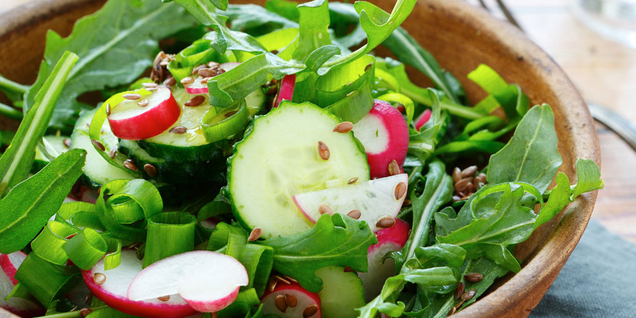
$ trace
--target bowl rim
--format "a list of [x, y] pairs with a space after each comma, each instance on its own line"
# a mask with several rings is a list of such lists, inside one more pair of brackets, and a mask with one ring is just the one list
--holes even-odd
[[[566, 207], [561, 213], [563, 217], [545, 243], [523, 267], [521, 271], [517, 273], [496, 289], [470, 306], [454, 315], [459, 318], [466, 317], [500, 317], [515, 313], [519, 316], [527, 316], [539, 302], [562, 268], [580, 239], [590, 219], [597, 196], [597, 190], [580, 196]], [[574, 144], [570, 152], [578, 158], [592, 159], [600, 165], [600, 148], [593, 120], [584, 101], [569, 78], [553, 59], [519, 30], [508, 23], [498, 20], [483, 9], [475, 7], [461, 0], [418, 0], [417, 5], [442, 10], [445, 14], [459, 19], [470, 17], [471, 26], [486, 36], [492, 37], [505, 49], [525, 59], [534, 66], [540, 79], [551, 86], [557, 88], [559, 93], [554, 97], [563, 105], [569, 105], [560, 109], [566, 118], [571, 119], [568, 134], [588, 141], [584, 144]], [[0, 38], [22, 28], [48, 20], [59, 12], [73, 9], [79, 6], [94, 5], [95, 0], [42, 0], [27, 3], [0, 14]], [[513, 300], [522, 297], [523, 307]], [[543, 226], [556, 226], [549, 223]]]

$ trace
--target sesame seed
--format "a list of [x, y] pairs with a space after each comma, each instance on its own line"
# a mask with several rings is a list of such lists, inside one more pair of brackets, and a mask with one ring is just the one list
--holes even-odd
[[325, 143], [321, 141], [319, 141], [318, 144], [318, 151], [321, 158], [321, 159], [326, 160], [328, 160], [330, 156], [330, 152], [329, 149]]
[[351, 211], [347, 213], [347, 217], [348, 216], [354, 219], [359, 219], [361, 216], [361, 212], [358, 210], [351, 210]]
[[287, 306], [292, 307], [292, 308], [297, 306], [298, 302], [297, 298], [294, 295], [290, 294], [285, 294], [285, 301], [287, 305]]
[[394, 218], [390, 216], [385, 216], [381, 218], [376, 222], [376, 227], [381, 228], [389, 228], [393, 226], [396, 222]]
[[275, 297], [275, 299], [274, 303], [277, 309], [282, 312], [285, 313], [288, 307], [288, 306], [285, 300], [285, 296], [283, 295], [279, 295]]
[[395, 199], [398, 200], [402, 198], [406, 193], [407, 189], [407, 187], [406, 183], [402, 182], [400, 182], [396, 187], [394, 191]]
[[157, 299], [161, 301], [166, 302], [170, 300], [170, 295], [166, 295], [166, 296], [157, 297]]
[[148, 106], [149, 102], [149, 100], [147, 99], [143, 99], [139, 101], [138, 101], [137, 105], [141, 107], [145, 107]]
[[96, 273], [93, 275], [93, 279], [95, 283], [95, 284], [100, 285], [104, 284], [106, 280], [106, 275], [105, 275], [102, 273]]
[[201, 105], [204, 101], [205, 103], [205, 97], [202, 95], [198, 95], [196, 96], [184, 103], [184, 106], [193, 107], [194, 107]]
[[142, 96], [140, 94], [132, 93], [128, 93], [130, 94], [125, 94], [121, 96], [124, 98], [130, 100], [139, 100]]
[[105, 149], [104, 145], [100, 142], [96, 140], [92, 139], [91, 141], [94, 146], [101, 151], [105, 151]]
[[317, 313], [318, 311], [318, 306], [315, 304], [313, 304], [309, 306], [305, 308], [305, 309], [303, 312], [303, 318], [307, 318], [311, 317]]
[[183, 126], [176, 126], [176, 127], [171, 128], [169, 132], [172, 133], [179, 134], [183, 134], [187, 132], [187, 128]]
[[152, 178], [156, 178], [157, 174], [157, 170], [155, 166], [151, 164], [147, 163], [148, 164], [144, 164], [144, 171]]
[[259, 239], [262, 233], [262, 229], [259, 227], [255, 227], [250, 233], [248, 240], [249, 242], [255, 241]]
[[318, 210], [321, 215], [326, 214], [332, 215], [333, 213], [332, 209], [328, 206], [324, 204], [321, 204]]
[[124, 167], [130, 170], [134, 171], [138, 171], [138, 169], [137, 167], [132, 160], [133, 159], [128, 159], [124, 161]]
[[347, 133], [351, 131], [353, 129], [353, 125], [352, 123], [347, 121], [348, 122], [343, 122], [337, 125], [333, 130], [333, 132], [343, 133]]

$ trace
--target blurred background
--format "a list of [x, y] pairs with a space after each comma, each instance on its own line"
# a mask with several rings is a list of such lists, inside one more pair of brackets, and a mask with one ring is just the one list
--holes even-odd
[[[466, 0], [473, 5], [484, 8], [503, 20], [514, 21], [532, 40], [546, 51], [565, 71], [579, 89], [583, 97], [593, 108], [595, 117], [601, 118], [610, 126], [616, 125], [623, 135], [628, 135], [631, 127], [632, 140], [636, 139], [636, 84], [636, 0], [504, 0]], [[600, 191], [593, 216], [613, 232], [636, 244], [636, 150], [606, 126], [597, 122], [597, 127], [602, 153], [602, 176], [605, 181], [605, 189]], [[0, 13], [20, 5], [39, 0], [0, 0]], [[604, 109], [612, 111], [607, 113]]]

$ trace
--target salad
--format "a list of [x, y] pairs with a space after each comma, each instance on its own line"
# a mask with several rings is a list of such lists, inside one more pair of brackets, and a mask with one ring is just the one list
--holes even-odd
[[[550, 105], [533, 106], [518, 85], [508, 83], [488, 66], [482, 64], [467, 76], [488, 93], [486, 98], [471, 107], [458, 80], [448, 72], [400, 26], [414, 8], [416, 0], [398, 0], [390, 14], [363, 0], [352, 4], [316, 0], [299, 5], [285, 0], [270, 0], [264, 5], [229, 5], [227, 0], [109, 0], [100, 11], [79, 20], [68, 38], [49, 31], [37, 82], [27, 87], [0, 77], [0, 86], [14, 106], [0, 105], [0, 114], [22, 121], [17, 132], [2, 131], [3, 151], [0, 164], [0, 307], [21, 316], [74, 317], [379, 317], [445, 317], [462, 310], [485, 294], [498, 277], [522, 270], [513, 248], [583, 193], [604, 187], [597, 164], [584, 158], [578, 160], [576, 184], [558, 169], [562, 163]], [[430, 78], [433, 87], [421, 87], [410, 80], [406, 64]], [[372, 51], [382, 44], [394, 54], [394, 58], [375, 56]], [[96, 104], [83, 98], [89, 91], [102, 97]]]

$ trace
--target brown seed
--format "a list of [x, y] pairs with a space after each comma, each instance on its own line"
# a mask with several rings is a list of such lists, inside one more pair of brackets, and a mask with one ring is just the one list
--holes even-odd
[[174, 77], [170, 77], [168, 78], [164, 81], [164, 85], [169, 86], [174, 86], [176, 83], [176, 79], [175, 81]]
[[231, 111], [227, 113], [223, 116], [227, 118], [228, 118], [237, 113], [237, 111]]
[[92, 313], [92, 309], [90, 308], [82, 308], [79, 312], [81, 317], [84, 318], [85, 318], [90, 314]]
[[204, 68], [208, 68], [207, 67], [205, 64], [201, 64], [193, 68], [193, 70], [191, 74], [193, 75], [197, 75], [199, 71], [200, 70]]
[[147, 163], [148, 164], [144, 164], [144, 171], [152, 178], [156, 178], [157, 176], [157, 170], [155, 166], [151, 164]]
[[381, 228], [389, 228], [393, 226], [396, 222], [394, 218], [390, 216], [385, 216], [381, 218], [376, 222], [376, 227]]
[[481, 173], [475, 177], [474, 182], [474, 183], [476, 186], [478, 188], [486, 183], [486, 175], [482, 173]]
[[298, 281], [292, 277], [287, 275], [283, 275], [285, 276], [283, 277], [291, 282], [298, 283]]
[[130, 94], [125, 94], [121, 96], [124, 98], [130, 100], [139, 100], [142, 96], [140, 94], [132, 93], [128, 93]]
[[275, 279], [278, 280], [278, 281], [288, 285], [291, 284], [291, 281], [287, 280], [287, 279], [282, 277], [278, 275], [274, 275]]
[[405, 199], [403, 203], [403, 206], [407, 206], [411, 205], [411, 200], [407, 199]]
[[461, 299], [465, 301], [469, 300], [475, 296], [476, 294], [476, 290], [474, 289], [472, 289], [462, 294]]
[[268, 289], [271, 293], [274, 290], [278, 282], [278, 281], [273, 275], [269, 280], [267, 286], [267, 291]]
[[69, 138], [65, 138], [63, 141], [63, 143], [67, 148], [71, 147], [71, 140]]
[[457, 309], [456, 307], [452, 307], [448, 314], [447, 313], [447, 317], [453, 315], [455, 312], [456, 314]]
[[356, 183], [357, 179], [358, 181], [358, 177], [354, 177], [350, 179], [349, 179], [347, 183], [349, 184], [353, 184]]
[[137, 105], [141, 107], [145, 107], [149, 105], [149, 100], [147, 99], [143, 99], [139, 101], [138, 100]]
[[396, 187], [394, 191], [395, 199], [398, 200], [402, 198], [406, 193], [407, 189], [407, 187], [406, 183], [402, 182], [400, 182]]
[[91, 141], [94, 146], [101, 151], [105, 151], [105, 149], [104, 145], [100, 142], [96, 140], [92, 139]]
[[201, 84], [207, 84], [208, 82], [211, 78], [207, 77], [209, 78], [204, 78], [201, 80]]
[[110, 104], [107, 104], [106, 107], [106, 112], [107, 116], [110, 116], [111, 112], [111, 108]]
[[461, 176], [461, 170], [457, 167], [455, 167], [453, 171], [452, 178], [454, 183], [456, 183], [462, 179]]
[[469, 178], [464, 178], [466, 179], [462, 179], [457, 182], [454, 187], [457, 192], [465, 192], [466, 188], [470, 182], [471, 184], [472, 182], [473, 181]]
[[93, 276], [94, 281], [97, 285], [101, 285], [105, 283], [106, 279], [106, 275], [105, 275], [102, 273], [95, 273]]
[[202, 95], [198, 95], [196, 96], [184, 103], [184, 106], [193, 107], [194, 107], [201, 105], [204, 101], [205, 103], [205, 97]]
[[170, 295], [166, 295], [166, 296], [157, 297], [157, 299], [161, 301], [166, 302], [170, 300]]
[[207, 66], [210, 68], [219, 68], [220, 66], [221, 65], [217, 62], [211, 61], [212, 62], [208, 62]]
[[474, 184], [475, 183], [468, 182], [468, 184], [466, 186], [465, 192], [471, 194], [475, 192], [476, 188]]
[[396, 160], [393, 160], [389, 163], [388, 168], [389, 175], [396, 175], [401, 173], [401, 170]]
[[222, 69], [218, 68], [212, 69], [214, 68], [203, 68], [199, 70], [198, 74], [203, 77], [213, 77], [221, 74], [225, 72]]
[[144, 82], [146, 83], [142, 83], [142, 86], [147, 89], [150, 88], [155, 88], [159, 85], [157, 83], [151, 82]]
[[326, 214], [333, 215], [333, 213], [332, 209], [328, 206], [324, 204], [323, 204], [319, 206], [319, 212], [321, 215]]
[[193, 80], [193, 78], [189, 76], [184, 78], [180, 81], [182, 85], [183, 84], [186, 85], [192, 82]]
[[72, 234], [71, 234], [65, 237], [66, 240], [69, 240], [78, 234], [74, 233]]
[[359, 219], [361, 216], [361, 212], [358, 210], [351, 210], [351, 211], [347, 213], [347, 217], [348, 216], [354, 219]]
[[287, 306], [292, 307], [292, 308], [297, 306], [298, 302], [297, 298], [293, 295], [289, 294], [285, 294], [285, 301], [287, 305]]
[[370, 69], [372, 69], [370, 68], [374, 65], [372, 63], [368, 64], [365, 68], [365, 72], [366, 72]]
[[326, 160], [328, 160], [330, 156], [330, 152], [329, 149], [326, 144], [321, 141], [319, 141], [318, 144], [318, 151], [321, 158], [321, 159]]
[[128, 159], [124, 161], [124, 167], [130, 170], [134, 171], [138, 171], [138, 169], [137, 167], [132, 160], [133, 159]]
[[260, 238], [261, 234], [262, 234], [262, 230], [260, 227], [256, 227], [251, 231], [249, 236], [248, 241], [253, 242], [251, 241], [255, 241]]
[[333, 132], [343, 133], [347, 133], [351, 131], [353, 128], [353, 124], [350, 122], [346, 121], [339, 124], [333, 129]]
[[344, 272], [356, 272], [349, 266], [345, 266], [344, 268]]
[[285, 313], [288, 307], [288, 306], [285, 300], [285, 296], [283, 295], [278, 295], [277, 297], [276, 295], [275, 301], [274, 303], [277, 309], [282, 312]]
[[117, 150], [115, 149], [111, 149], [109, 152], [109, 157], [112, 159], [114, 159], [117, 153]]
[[316, 304], [312, 304], [304, 309], [303, 314], [303, 318], [307, 318], [311, 317], [316, 314], [318, 310], [318, 306]]
[[468, 281], [474, 283], [481, 281], [483, 279], [483, 275], [480, 273], [470, 273], [464, 276], [464, 278]]
[[462, 178], [473, 177], [477, 171], [477, 166], [473, 165], [473, 166], [468, 167], [462, 171], [461, 172], [461, 176]]
[[459, 282], [459, 283], [455, 291], [455, 298], [457, 301], [461, 297], [465, 290], [465, 285], [463, 282]]
[[176, 126], [169, 130], [170, 133], [181, 134], [183, 134], [187, 132], [187, 128], [183, 126]]

